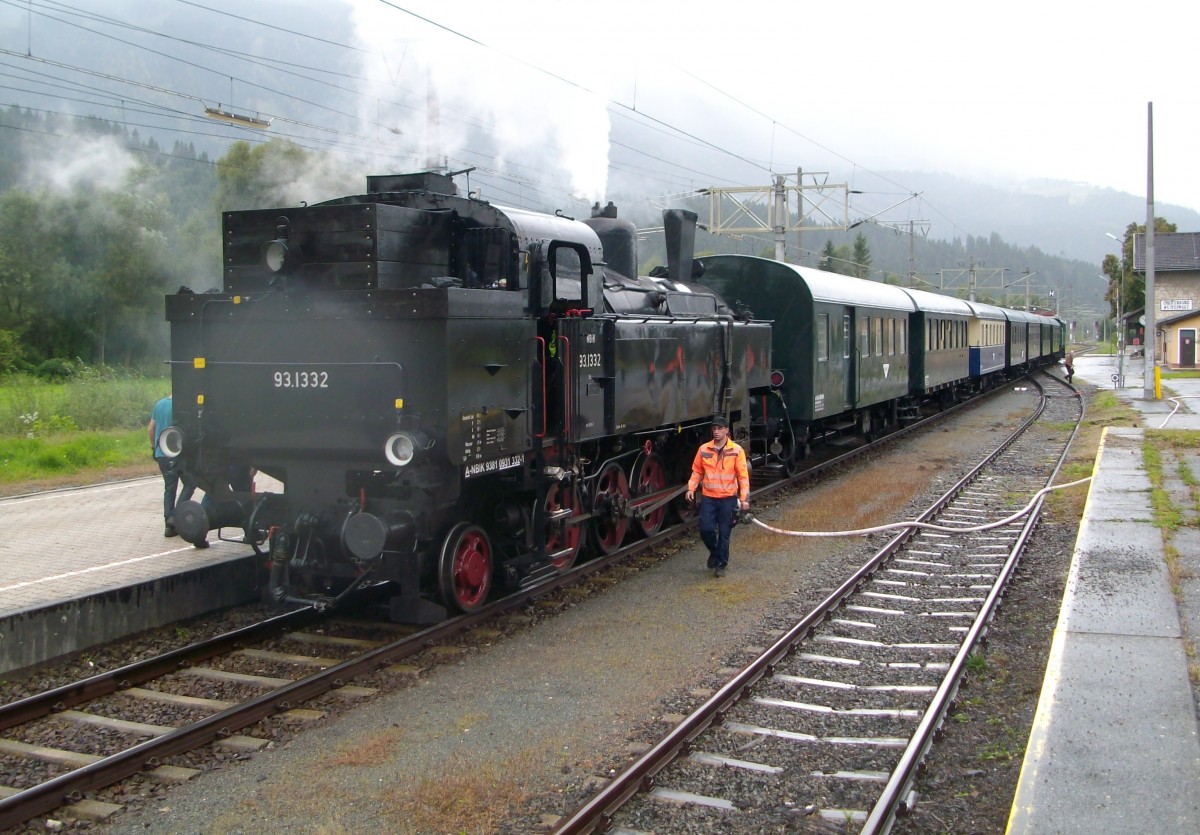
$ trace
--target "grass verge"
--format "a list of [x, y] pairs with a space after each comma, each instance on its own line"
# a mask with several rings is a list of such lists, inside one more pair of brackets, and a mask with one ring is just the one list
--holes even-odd
[[[1161, 532], [1170, 587], [1183, 612], [1184, 582], [1194, 578], [1194, 573], [1182, 563], [1180, 552], [1175, 542], [1179, 527], [1200, 527], [1200, 487], [1186, 458], [1186, 453], [1200, 448], [1200, 433], [1184, 430], [1147, 430], [1143, 442], [1143, 453], [1147, 474], [1151, 483], [1151, 499], [1154, 522]], [[1200, 686], [1200, 664], [1197, 660], [1192, 625], [1184, 619], [1183, 626], [1185, 634], [1184, 647], [1188, 660], [1189, 676], [1194, 686]]]
[[109, 478], [156, 474], [158, 470], [153, 461], [145, 429], [69, 433], [42, 438], [0, 438], [0, 492], [9, 494], [34, 489], [97, 481]]

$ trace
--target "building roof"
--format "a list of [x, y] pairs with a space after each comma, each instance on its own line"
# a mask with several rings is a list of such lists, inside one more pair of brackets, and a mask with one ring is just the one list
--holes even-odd
[[[1200, 233], [1156, 233], [1154, 237], [1155, 271], [1200, 271]], [[1145, 272], [1145, 233], [1136, 233], [1134, 237], [1134, 272]]]
[[1156, 320], [1156, 328], [1160, 328], [1164, 326], [1177, 324], [1189, 319], [1200, 317], [1200, 310], [1186, 311]]

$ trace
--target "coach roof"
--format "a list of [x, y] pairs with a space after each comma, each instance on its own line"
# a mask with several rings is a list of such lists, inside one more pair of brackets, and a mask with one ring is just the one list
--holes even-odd
[[906, 288], [904, 292], [912, 297], [918, 310], [929, 313], [951, 314], [969, 317], [975, 315], [967, 302], [958, 298], [916, 289]]
[[845, 276], [812, 269], [787, 265], [779, 265], [795, 273], [808, 289], [814, 301], [835, 303], [863, 307], [871, 307], [900, 310], [910, 312], [916, 309], [911, 298], [900, 288], [878, 282], [858, 280]]
[[1006, 318], [1004, 309], [998, 306], [977, 302], [967, 302], [968, 306], [974, 311], [976, 317], [980, 319], [1005, 321]]

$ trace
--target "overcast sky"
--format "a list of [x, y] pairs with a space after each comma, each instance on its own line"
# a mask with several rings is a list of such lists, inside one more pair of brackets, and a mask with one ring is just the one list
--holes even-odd
[[[469, 140], [464, 114], [512, 149], [533, 149], [570, 173], [574, 191], [600, 199], [615, 170], [636, 177], [655, 163], [608, 146], [610, 127], [625, 119], [662, 131], [657, 153], [668, 159], [715, 145], [726, 149], [685, 175], [673, 174], [680, 185], [769, 184], [771, 172], [848, 171], [855, 187], [880, 196], [862, 199], [859, 216], [881, 209], [908, 188], [902, 176], [883, 181], [871, 172], [935, 171], [992, 181], [1045, 178], [1081, 182], [1145, 197], [1147, 181], [1147, 103], [1154, 102], [1155, 199], [1200, 210], [1200, 171], [1195, 150], [1200, 139], [1200, 91], [1194, 65], [1197, 14], [1182, 2], [1158, 3], [1152, 16], [1127, 3], [1011, 0], [1000, 2], [729, 2], [497, 0], [0, 0], [3, 64], [65, 77], [89, 59], [85, 46], [119, 37], [159, 52], [121, 47], [142, 84], [161, 86], [168, 75], [157, 63], [192, 52], [179, 38], [205, 42], [217, 28], [242, 39], [230, 49], [317, 66], [357, 62], [356, 97], [280, 74], [277, 87], [291, 86], [291, 98], [241, 82], [247, 63], [195, 47], [196, 88], [185, 91], [209, 104], [250, 105], [263, 116], [277, 117], [271, 136], [311, 136], [311, 147], [335, 134], [363, 154], [363, 133], [410, 146], [425, 133], [424, 116], [411, 106], [413, 90], [432, 79], [443, 107], [442, 150]], [[194, 114], [200, 108], [181, 97], [88, 74], [85, 83], [115, 91], [103, 111], [83, 93], [5, 78], [3, 101], [133, 121], [131, 107], [140, 98]], [[342, 113], [311, 109], [301, 100], [323, 97]], [[327, 128], [354, 110], [360, 127]], [[35, 64], [21, 57], [26, 52], [67, 65]], [[501, 169], [513, 162], [502, 153], [493, 164]], [[647, 189], [669, 190], [647, 176]], [[408, 108], [388, 105], [401, 99], [406, 88]]]
[[[1083, 182], [1145, 196], [1147, 183], [1147, 103], [1154, 102], [1155, 198], [1200, 210], [1200, 86], [1196, 82], [1196, 7], [1180, 2], [1159, 3], [1150, 14], [1129, 3], [1011, 0], [1004, 2], [901, 2], [878, 0], [837, 3], [795, 2], [737, 3], [696, 0], [688, 3], [617, 0], [602, 3], [399, 0], [394, 4], [354, 0], [374, 39], [414, 37], [437, 49], [468, 45], [394, 8], [401, 7], [610, 97], [615, 101], [705, 137], [722, 133], [711, 117], [735, 121], [756, 143], [741, 152], [768, 161], [774, 170], [843, 168], [848, 163], [868, 169], [945, 171], [966, 177], [1051, 178]], [[704, 81], [715, 110], [679, 113], [671, 105], [680, 92], [704, 92]], [[470, 46], [478, 65], [491, 62]]]

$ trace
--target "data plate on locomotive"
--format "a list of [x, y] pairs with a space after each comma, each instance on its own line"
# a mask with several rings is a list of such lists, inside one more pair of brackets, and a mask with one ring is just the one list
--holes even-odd
[[467, 479], [486, 475], [500, 471], [520, 467], [524, 461], [524, 455], [518, 454], [487, 461], [465, 464], [463, 470], [463, 477]]

